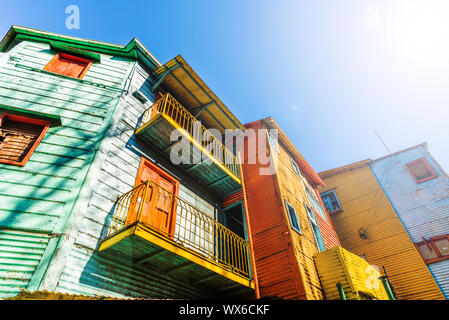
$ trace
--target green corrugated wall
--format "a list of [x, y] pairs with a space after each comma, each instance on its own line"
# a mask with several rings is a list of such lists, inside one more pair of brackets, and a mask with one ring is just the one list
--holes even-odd
[[61, 125], [52, 126], [25, 166], [21, 167], [0, 164], [0, 298], [16, 295], [19, 287], [36, 289], [40, 283], [59, 239], [60, 234], [64, 232], [67, 221], [103, 135], [108, 128], [111, 117], [134, 62], [128, 59], [102, 55], [100, 63], [94, 63], [88, 71], [82, 81], [45, 73], [39, 72], [56, 53], [50, 51], [49, 44], [27, 40], [14, 44], [9, 50], [10, 59], [0, 67], [0, 114], [6, 112], [38, 113], [61, 118]]

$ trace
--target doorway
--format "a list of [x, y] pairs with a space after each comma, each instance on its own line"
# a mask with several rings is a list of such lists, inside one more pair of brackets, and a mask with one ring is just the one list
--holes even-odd
[[[135, 188], [131, 200], [130, 206], [127, 217], [126, 224], [132, 224], [138, 220], [142, 223], [163, 233], [169, 235], [173, 235], [176, 221], [176, 201], [179, 188], [179, 181], [175, 179], [170, 175], [143, 157], [142, 156], [135, 184]], [[147, 190], [143, 184], [149, 181]]]

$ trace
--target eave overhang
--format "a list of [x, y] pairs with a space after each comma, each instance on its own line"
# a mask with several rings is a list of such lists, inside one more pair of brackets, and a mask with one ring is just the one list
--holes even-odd
[[184, 59], [180, 54], [154, 71], [157, 80], [153, 88], [153, 90], [162, 85], [178, 100], [197, 118], [203, 122], [207, 127], [217, 129], [224, 135], [226, 129], [238, 129], [245, 130], [244, 126], [205, 83]]
[[138, 39], [133, 38], [126, 46], [98, 41], [85, 39], [63, 35], [25, 27], [13, 25], [9, 30], [0, 43], [0, 52], [6, 52], [14, 42], [22, 40], [28, 40], [47, 43], [54, 48], [62, 45], [79, 50], [85, 50], [86, 52], [107, 54], [108, 55], [124, 57], [135, 60], [139, 60], [151, 70], [155, 70], [161, 66], [161, 63], [142, 45]]

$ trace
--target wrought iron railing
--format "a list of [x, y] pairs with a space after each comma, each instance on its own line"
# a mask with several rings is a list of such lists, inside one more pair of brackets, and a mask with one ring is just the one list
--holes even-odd
[[145, 111], [142, 121], [142, 126], [159, 113], [165, 114], [178, 124], [181, 128], [187, 131], [193, 139], [197, 141], [201, 145], [203, 149], [222, 164], [236, 176], [240, 179], [240, 168], [236, 156], [217, 139], [209, 130], [172, 96], [168, 93], [167, 93]]
[[182, 245], [187, 249], [199, 253], [206, 258], [220, 264], [224, 267], [249, 278], [251, 273], [250, 268], [250, 254], [248, 242], [194, 206], [153, 182], [148, 180], [119, 197], [115, 207], [111, 226], [107, 237], [136, 222], [139, 222], [172, 240]]

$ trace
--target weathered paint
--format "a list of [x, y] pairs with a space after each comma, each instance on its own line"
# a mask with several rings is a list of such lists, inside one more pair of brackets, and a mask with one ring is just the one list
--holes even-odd
[[[332, 215], [332, 221], [343, 247], [353, 253], [359, 255], [364, 255], [368, 262], [380, 268], [385, 267], [398, 299], [443, 299], [442, 294], [413, 244], [390, 203], [382, 190], [369, 166], [370, 161], [368, 160], [319, 173], [326, 184], [326, 188], [320, 188], [322, 193], [331, 190], [335, 190], [343, 210], [341, 213]], [[358, 233], [362, 227], [367, 231], [367, 239], [362, 239]]]
[[337, 284], [340, 284], [347, 300], [369, 300], [373, 299], [380, 300], [390, 300], [380, 278], [381, 274], [377, 270], [373, 269], [367, 261], [360, 257], [348, 251], [341, 247], [337, 246], [331, 249], [317, 253], [314, 257], [316, 264], [327, 300], [336, 300], [340, 299]]
[[19, 230], [0, 230], [0, 296], [3, 297], [13, 296], [19, 293], [21, 289], [26, 289], [33, 274], [38, 264], [41, 259], [49, 241], [49, 235], [44, 233], [17, 231]]
[[[244, 154], [244, 162], [243, 169], [250, 221], [254, 244], [255, 260], [259, 282], [261, 296], [274, 296], [285, 299], [323, 299], [323, 294], [317, 271], [313, 259], [314, 255], [318, 250], [305, 206], [305, 204], [312, 206], [307, 197], [304, 184], [311, 184], [310, 188], [313, 190], [315, 186], [308, 178], [302, 178], [293, 171], [290, 159], [293, 155], [285, 145], [285, 136], [283, 142], [279, 143], [279, 155], [267, 144], [270, 154], [277, 158], [278, 167], [276, 173], [272, 175], [262, 175], [260, 169], [268, 166], [259, 162], [260, 156], [267, 155], [267, 150], [259, 148], [256, 154]], [[284, 203], [285, 199], [296, 209], [301, 230], [301, 235], [291, 228]], [[320, 214], [316, 214], [318, 222], [325, 229], [326, 245], [330, 245], [338, 242], [336, 235], [326, 235], [334, 229]], [[268, 129], [265, 121], [257, 121], [246, 125], [251, 129]], [[248, 137], [244, 150], [248, 150], [247, 143], [257, 143], [258, 135]], [[252, 160], [255, 164], [250, 164]]]
[[[423, 144], [400, 151], [391, 156], [387, 156], [373, 161], [371, 167], [379, 182], [395, 209], [414, 243], [422, 241], [422, 237], [429, 238], [449, 233], [449, 177], [428, 150], [427, 144]], [[438, 175], [436, 178], [418, 184], [407, 170], [405, 164], [420, 158], [425, 158]], [[444, 260], [427, 265], [446, 297], [449, 298], [449, 260]]]
[[[25, 166], [21, 167], [0, 164], [0, 230], [21, 230], [31, 234], [37, 234], [47, 241], [34, 244], [36, 252], [45, 249], [41, 254], [43, 258], [29, 271], [32, 275], [27, 284], [27, 288], [34, 289], [39, 285], [61, 236], [66, 229], [66, 224], [99, 144], [109, 125], [112, 114], [119, 100], [127, 74], [131, 71], [132, 61], [125, 58], [119, 58], [104, 54], [101, 63], [93, 64], [84, 77], [83, 81], [39, 71], [51, 60], [55, 53], [50, 50], [50, 44], [23, 38], [7, 45], [10, 59], [0, 67], [0, 108], [10, 113], [33, 116], [37, 114], [49, 119], [60, 118], [59, 124], [52, 125]], [[0, 296], [10, 296], [18, 292], [11, 286], [9, 291], [5, 289]], [[17, 258], [17, 269], [21, 268]], [[22, 259], [26, 259], [25, 252]]]
[[[130, 265], [126, 259], [111, 253], [99, 253], [98, 248], [110, 225], [113, 208], [118, 196], [130, 190], [134, 185], [141, 157], [144, 156], [181, 181], [179, 193], [179, 197], [193, 205], [212, 218], [216, 217], [217, 208], [220, 208], [221, 200], [181, 169], [170, 162], [163, 154], [136, 141], [134, 133], [139, 123], [139, 119], [155, 98], [151, 90], [154, 80], [141, 62], [137, 62], [129, 82], [129, 93], [122, 96], [113, 118], [111, 127], [100, 147], [98, 156], [93, 165], [83, 189], [83, 196], [77, 204], [70, 224], [70, 233], [60, 246], [59, 253], [52, 263], [42, 288], [51, 291], [92, 295], [96, 294], [115, 297], [138, 297], [177, 298], [184, 297], [209, 298], [213, 295], [206, 290], [202, 290], [200, 285], [194, 290], [179, 280], [164, 274], [160, 270], [144, 265]], [[132, 93], [137, 89], [149, 100], [143, 104]]]

